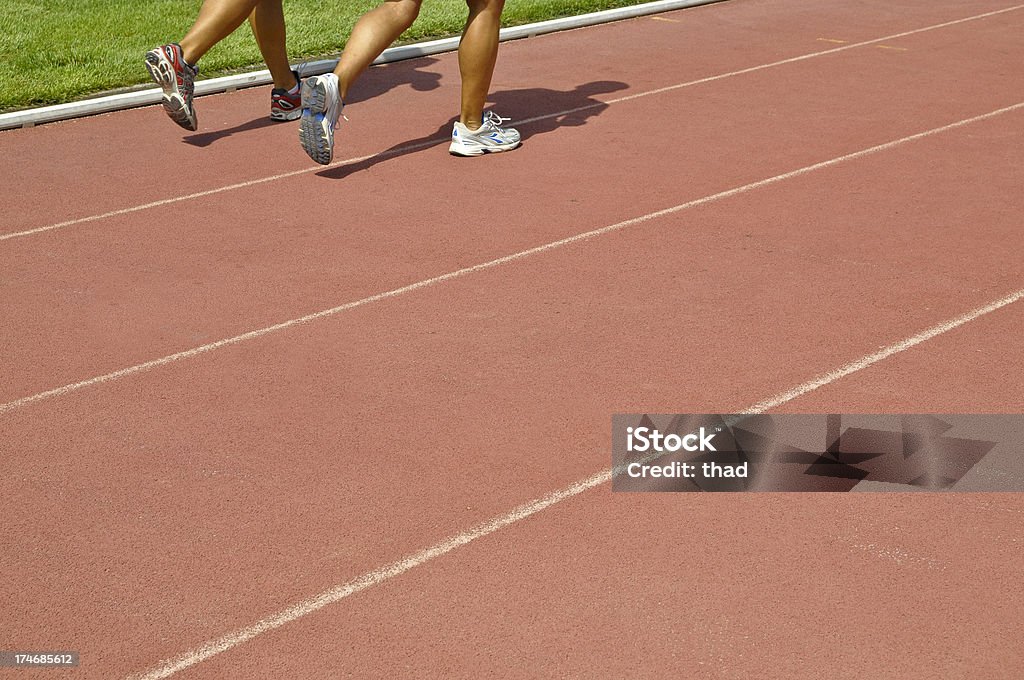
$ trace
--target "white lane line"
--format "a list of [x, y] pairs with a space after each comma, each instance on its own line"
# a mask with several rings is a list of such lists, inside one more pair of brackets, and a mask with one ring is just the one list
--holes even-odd
[[320, 311], [179, 352], [112, 372], [0, 404], [0, 415], [37, 402], [71, 393], [92, 386], [112, 381], [164, 365], [190, 358], [228, 346], [255, 339], [279, 331], [335, 315], [362, 306], [442, 283], [572, 244], [588, 240], [644, 222], [710, 203], [852, 160], [893, 148], [906, 143], [928, 137], [1024, 108], [1024, 101], [1016, 104], [861, 150], [680, 204], [613, 224], [423, 280]]
[[[1024, 8], [1024, 4], [938, 24], [861, 42], [854, 43], [781, 60], [709, 77], [609, 100], [605, 104], [618, 103], [698, 85], [772, 68], [875, 44], [904, 37], [981, 19]], [[593, 108], [596, 104], [573, 110], [567, 113]], [[536, 119], [527, 119], [519, 124], [531, 122]]]
[[263, 619], [252, 625], [210, 641], [195, 649], [163, 662], [150, 670], [130, 676], [131, 680], [154, 680], [167, 677], [245, 642], [261, 634], [282, 626], [350, 596], [400, 575], [420, 565], [526, 518], [549, 507], [608, 481], [612, 474], [605, 470], [560, 490], [522, 505], [507, 513], [395, 562], [369, 572], [350, 581], [302, 601], [278, 613]]
[[[165, 660], [148, 670], [129, 676], [129, 680], [156, 680], [163, 679], [240, 645], [254, 638], [398, 576], [429, 561], [445, 555], [477, 539], [487, 536], [559, 503], [610, 481], [614, 472], [608, 468], [569, 486], [519, 506], [511, 511], [390, 564], [379, 568], [295, 604], [282, 611], [259, 620], [255, 623], [212, 640], [170, 659]], [[746, 414], [761, 413], [788, 402], [969, 322], [1024, 298], [1023, 289], [984, 306], [930, 328], [819, 376], [787, 391], [759, 402], [740, 412]]]
[[878, 351], [795, 387], [770, 399], [759, 402], [743, 413], [762, 413], [806, 394], [885, 359], [966, 324], [982, 316], [1024, 299], [1024, 288], [981, 307], [927, 329], [915, 335], [883, 348]]
[[[338, 161], [329, 165], [309, 167], [256, 179], [160, 200], [94, 215], [64, 221], [23, 231], [0, 234], [0, 241], [20, 238], [176, 203], [249, 187], [265, 183], [360, 162], [374, 158], [385, 158], [412, 152], [441, 143], [448, 138], [439, 138], [378, 153]], [[513, 125], [523, 125], [650, 96], [801, 61], [911, 35], [934, 30], [981, 19], [1024, 8], [1022, 4], [1003, 9], [950, 21], [862, 42], [842, 46], [691, 81], [634, 94], [555, 113], [551, 113], [512, 122]]]

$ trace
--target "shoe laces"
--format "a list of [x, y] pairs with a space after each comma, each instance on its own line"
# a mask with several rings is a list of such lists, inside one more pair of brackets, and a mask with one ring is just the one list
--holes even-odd
[[488, 111], [483, 117], [481, 127], [488, 126], [501, 131], [501, 124], [512, 119], [510, 118], [504, 118], [492, 111]]

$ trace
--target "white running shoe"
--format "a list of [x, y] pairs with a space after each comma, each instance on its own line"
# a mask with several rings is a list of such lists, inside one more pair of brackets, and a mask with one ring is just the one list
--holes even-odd
[[316, 162], [325, 165], [329, 164], [333, 157], [335, 128], [344, 105], [340, 98], [337, 75], [332, 73], [324, 75], [310, 77], [302, 80], [301, 91], [301, 117], [299, 129], [299, 140], [306, 153]]
[[452, 137], [452, 141], [449, 150], [452, 155], [466, 157], [507, 151], [517, 148], [521, 143], [521, 135], [515, 128], [500, 128], [501, 124], [510, 119], [502, 118], [492, 111], [485, 114], [481, 127], [472, 131], [460, 122], [455, 122]]

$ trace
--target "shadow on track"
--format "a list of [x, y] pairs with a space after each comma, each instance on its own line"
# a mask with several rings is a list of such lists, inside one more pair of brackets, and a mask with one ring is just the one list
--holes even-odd
[[[530, 88], [500, 91], [491, 94], [488, 98], [489, 107], [506, 117], [511, 117], [511, 124], [517, 125], [524, 141], [537, 135], [553, 131], [561, 127], [572, 127], [584, 125], [592, 118], [607, 109], [609, 105], [595, 98], [596, 95], [609, 93], [625, 89], [629, 85], [616, 81], [596, 81], [577, 86], [574, 90], [562, 91], [543, 88]], [[368, 169], [382, 162], [448, 143], [455, 118], [450, 118], [436, 130], [420, 138], [403, 142], [368, 158], [325, 170], [315, 174], [322, 177], [333, 179], [341, 179], [360, 171]], [[344, 148], [344, 128], [339, 137], [340, 148]]]
[[375, 66], [367, 70], [359, 79], [346, 100], [346, 106], [372, 99], [406, 84], [419, 93], [439, 89], [442, 78], [441, 74], [429, 71], [423, 69], [439, 62], [439, 58], [423, 57], [410, 60]]
[[188, 144], [198, 147], [206, 147], [221, 139], [240, 133], [261, 129], [273, 125], [280, 123], [272, 120], [267, 116], [262, 117], [248, 121], [235, 127], [204, 133], [190, 135], [183, 137], [183, 141]]

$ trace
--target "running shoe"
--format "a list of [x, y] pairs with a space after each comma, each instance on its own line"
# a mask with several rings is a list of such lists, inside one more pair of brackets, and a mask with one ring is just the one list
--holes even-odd
[[316, 162], [325, 165], [329, 164], [333, 157], [335, 128], [344, 105], [339, 95], [338, 80], [336, 74], [330, 73], [325, 75], [311, 77], [303, 80], [301, 88], [301, 105], [299, 137], [300, 143], [307, 154]]
[[477, 130], [471, 130], [460, 122], [455, 122], [452, 137], [452, 141], [449, 150], [452, 155], [466, 157], [507, 151], [517, 148], [521, 143], [521, 135], [515, 128], [502, 128], [501, 124], [510, 119], [502, 118], [491, 110], [484, 116], [482, 124]]
[[271, 108], [270, 119], [277, 121], [289, 121], [298, 119], [301, 115], [301, 79], [297, 71], [292, 71], [295, 77], [297, 85], [293, 91], [283, 88], [274, 88], [271, 93]]
[[197, 130], [197, 117], [193, 106], [194, 80], [198, 73], [198, 67], [190, 65], [185, 61], [180, 45], [173, 43], [148, 51], [145, 56], [145, 64], [152, 78], [163, 90], [162, 104], [167, 114], [175, 123], [188, 130], [193, 131]]

